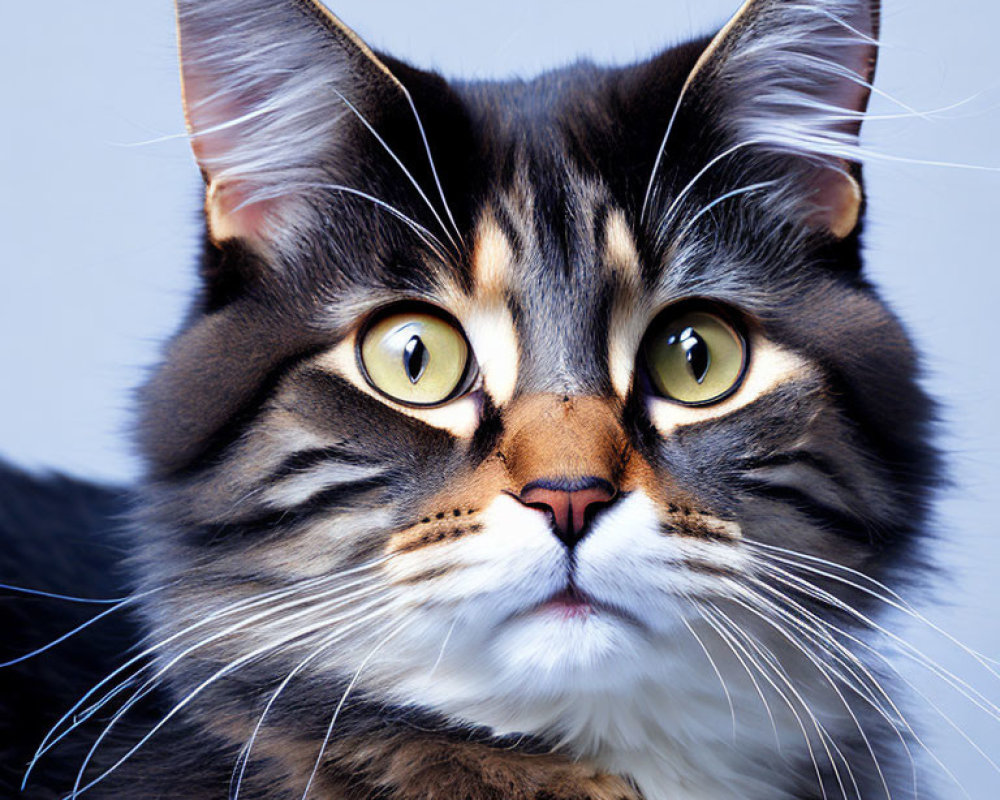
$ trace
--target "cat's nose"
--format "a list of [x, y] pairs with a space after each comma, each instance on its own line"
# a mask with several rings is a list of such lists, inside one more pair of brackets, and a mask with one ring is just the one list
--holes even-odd
[[616, 490], [608, 481], [595, 477], [568, 479], [543, 479], [533, 481], [525, 485], [517, 496], [521, 503], [530, 507], [549, 511], [553, 532], [570, 551], [586, 536], [595, 516], [612, 503], [616, 496]]

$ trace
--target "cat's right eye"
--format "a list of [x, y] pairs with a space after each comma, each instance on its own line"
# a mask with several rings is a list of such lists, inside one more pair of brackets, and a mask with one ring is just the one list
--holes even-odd
[[465, 336], [458, 326], [435, 309], [422, 307], [400, 309], [377, 318], [363, 330], [357, 351], [362, 373], [373, 388], [390, 399], [410, 406], [436, 406], [456, 398], [468, 388], [471, 371], [471, 352]]

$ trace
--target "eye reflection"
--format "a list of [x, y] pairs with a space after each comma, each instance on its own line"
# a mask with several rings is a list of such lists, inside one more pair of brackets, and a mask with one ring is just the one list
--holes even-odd
[[687, 362], [697, 383], [702, 384], [708, 372], [711, 362], [710, 352], [707, 344], [690, 326], [683, 330], [679, 336], [670, 336], [666, 344], [673, 346], [679, 344], [684, 351]]
[[425, 372], [429, 359], [429, 352], [418, 335], [413, 335], [404, 347], [403, 354], [404, 368], [412, 384], [416, 384]]

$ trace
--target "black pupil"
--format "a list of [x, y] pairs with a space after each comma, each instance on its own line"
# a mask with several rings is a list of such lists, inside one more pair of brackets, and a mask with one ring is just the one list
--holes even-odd
[[418, 335], [413, 335], [406, 344], [403, 350], [403, 367], [412, 385], [416, 384], [424, 373], [429, 361], [429, 352]]
[[691, 327], [686, 327], [680, 334], [670, 337], [668, 344], [679, 344], [684, 350], [687, 363], [696, 382], [702, 384], [707, 375], [711, 364], [710, 350], [704, 339]]

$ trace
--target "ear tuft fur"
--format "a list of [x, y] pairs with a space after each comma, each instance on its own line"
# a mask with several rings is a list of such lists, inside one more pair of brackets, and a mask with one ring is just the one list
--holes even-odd
[[879, 0], [748, 0], [702, 55], [685, 85], [686, 98], [701, 109], [709, 108], [733, 142], [771, 155], [789, 156], [809, 162], [806, 169], [795, 173], [808, 184], [803, 189], [802, 220], [839, 238], [849, 235], [859, 219], [862, 197], [855, 164], [860, 161], [859, 131], [869, 98], [878, 48]]
[[338, 142], [344, 138], [349, 111], [341, 97], [376, 96], [395, 82], [388, 70], [358, 38], [323, 7], [310, 0], [176, 0], [185, 113], [193, 149], [207, 183], [206, 212], [213, 240], [239, 238], [256, 247], [270, 247], [304, 226], [310, 210], [309, 197], [338, 170]]

